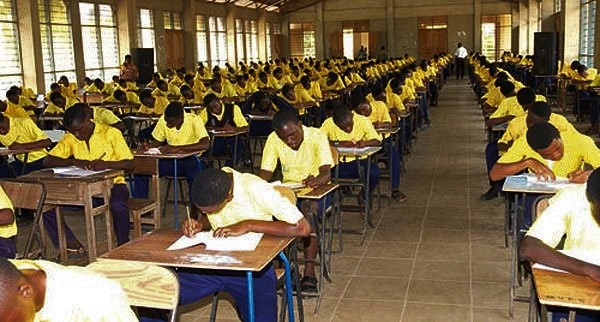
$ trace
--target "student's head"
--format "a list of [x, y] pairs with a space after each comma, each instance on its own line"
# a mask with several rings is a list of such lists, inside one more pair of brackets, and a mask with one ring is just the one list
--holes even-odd
[[154, 74], [153, 72], [152, 78], [155, 83], [155, 84], [161, 79], [161, 75], [157, 72], [155, 72]]
[[274, 130], [279, 138], [289, 147], [294, 150], [298, 150], [303, 140], [303, 129], [296, 110], [292, 109], [281, 109], [273, 116], [272, 125]]
[[330, 72], [327, 74], [326, 83], [327, 85], [331, 85], [335, 83], [339, 78], [339, 75], [334, 72]]
[[527, 141], [531, 148], [540, 154], [545, 159], [555, 161], [561, 160], [564, 152], [564, 146], [558, 130], [551, 124], [547, 122], [540, 122], [529, 127], [526, 137]]
[[268, 109], [270, 108], [272, 103], [271, 100], [270, 95], [265, 91], [259, 91], [253, 94], [253, 102], [256, 107], [263, 109]]
[[586, 65], [580, 64], [576, 69], [577, 72], [580, 76], [587, 77], [588, 71], [588, 69]]
[[180, 129], [184, 119], [184, 110], [183, 105], [179, 102], [174, 101], [168, 104], [166, 108], [164, 113], [164, 117], [166, 124], [168, 128], [173, 128]]
[[60, 77], [58, 83], [63, 85], [64, 86], [69, 86], [69, 81], [67, 77], [68, 76], [63, 75], [61, 76]]
[[149, 107], [153, 108], [155, 103], [155, 99], [153, 95], [152, 94], [152, 90], [150, 89], [145, 89], [140, 93], [139, 98], [141, 103], [146, 106]]
[[60, 93], [61, 92], [61, 88], [59, 84], [57, 83], [52, 83], [50, 86], [50, 92], [56, 92]]
[[118, 89], [114, 91], [113, 96], [115, 99], [122, 103], [127, 103], [127, 97], [125, 92], [119, 89]]
[[500, 92], [501, 92], [503, 96], [508, 97], [514, 96], [515, 94], [515, 86], [512, 82], [509, 81], [503, 82], [500, 87]]
[[386, 101], [386, 94], [384, 88], [379, 84], [375, 84], [372, 89], [371, 93], [374, 99], [380, 101]]
[[573, 60], [570, 65], [570, 67], [572, 70], [576, 70], [581, 64], [578, 60]]
[[535, 92], [530, 88], [528, 87], [524, 87], [518, 91], [516, 96], [517, 98], [518, 103], [526, 110], [535, 102], [536, 98]]
[[367, 117], [371, 115], [372, 111], [372, 109], [369, 103], [365, 97], [365, 96], [359, 93], [356, 93], [352, 95], [351, 100], [351, 107], [355, 112], [359, 114]]
[[118, 84], [119, 82], [119, 76], [115, 75], [113, 77], [112, 75], [112, 80], [113, 82]]
[[220, 93], [222, 90], [222, 83], [220, 79], [218, 78], [212, 78], [210, 84], [210, 88], [215, 92]]
[[0, 321], [33, 321], [36, 313], [35, 291], [34, 287], [12, 263], [7, 258], [0, 258]]
[[14, 89], [10, 89], [6, 92], [6, 96], [7, 100], [14, 104], [18, 104], [19, 98], [18, 92]]
[[17, 95], [21, 96], [23, 92], [21, 87], [17, 86], [11, 86], [10, 88], [11, 90], [15, 90], [17, 94]]
[[273, 76], [277, 79], [279, 80], [280, 79], [283, 77], [283, 69], [280, 67], [278, 67], [273, 70]]
[[310, 89], [311, 85], [311, 82], [309, 76], [305, 75], [300, 78], [300, 82], [303, 88], [308, 89], [306, 90]]
[[337, 126], [344, 131], [351, 134], [353, 127], [353, 122], [352, 111], [343, 105], [340, 104], [333, 107], [332, 119]]
[[500, 88], [503, 83], [506, 82], [510, 82], [510, 81], [504, 78], [502, 78], [498, 77], [494, 82], [494, 86], [498, 88]]
[[281, 91], [282, 95], [287, 99], [291, 101], [295, 101], [296, 99], [295, 91], [293, 86], [289, 84], [285, 84], [287, 85], [284, 85]]
[[268, 76], [266, 72], [262, 71], [263, 72], [259, 72], [258, 77], [259, 80], [264, 84], [266, 84], [268, 81]]
[[125, 54], [124, 60], [124, 64], [127, 64], [125, 65], [132, 63], [132, 56], [128, 54], [126, 56]]
[[457, 45], [458, 48], [462, 47], [462, 43], [460, 41]]
[[233, 197], [233, 181], [231, 175], [220, 169], [208, 168], [198, 173], [194, 179], [191, 191], [192, 203], [204, 214], [212, 214], [217, 213], [222, 210]]
[[94, 129], [94, 124], [90, 120], [90, 113], [89, 109], [85, 104], [81, 103], [77, 103], [66, 110], [63, 119], [63, 123], [66, 128], [68, 132], [75, 136], [78, 140], [82, 141], [86, 141], [90, 138], [93, 133]]
[[190, 85], [188, 86], [193, 87], [195, 83], [194, 82], [194, 76], [189, 74], [186, 74], [183, 79], [184, 79], [185, 84]]
[[189, 100], [194, 99], [194, 94], [190, 87], [186, 84], [185, 84], [181, 86], [180, 91], [181, 94], [184, 98]]
[[162, 79], [157, 82], [157, 88], [159, 88], [162, 92], [168, 91], [168, 83], [163, 79]]
[[216, 115], [220, 115], [222, 111], [222, 105], [219, 99], [216, 95], [211, 93], [211, 94], [206, 95], [203, 100], [204, 105], [210, 113]]
[[66, 100], [64, 96], [59, 92], [52, 92], [50, 96], [50, 101], [55, 105], [59, 107], [64, 109], [66, 104]]
[[246, 77], [248, 77], [247, 74], [243, 74], [245, 75], [240, 75], [236, 76], [236, 81], [237, 85], [241, 88], [245, 88], [246, 86]]
[[399, 95], [402, 94], [402, 84], [401, 80], [397, 77], [396, 77], [391, 80], [390, 81], [389, 85], [392, 90], [392, 92]]
[[104, 89], [104, 83], [100, 78], [96, 78], [94, 81], [94, 86], [100, 90]]
[[10, 129], [10, 121], [8, 117], [1, 113], [0, 114], [0, 135], [7, 135]]
[[592, 213], [598, 222], [600, 218], [600, 167], [591, 172], [586, 184], [586, 196], [590, 204]]
[[91, 85], [92, 83], [93, 85], [93, 80], [92, 82], [91, 78], [87, 77], [84, 77], [83, 83], [87, 86]]
[[552, 113], [550, 105], [548, 103], [539, 101], [541, 102], [535, 102], [529, 107], [526, 118], [526, 124], [528, 128], [535, 124], [542, 122], [548, 122]]

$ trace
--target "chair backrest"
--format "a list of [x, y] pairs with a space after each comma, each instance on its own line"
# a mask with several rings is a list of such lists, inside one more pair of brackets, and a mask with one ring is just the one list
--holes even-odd
[[549, 196], [539, 196], [534, 202], [532, 206], [533, 208], [531, 213], [533, 214], [533, 221], [540, 216], [543, 212], [549, 205]]
[[106, 260], [98, 259], [98, 261], [89, 264], [86, 268], [107, 278], [118, 282], [128, 297], [130, 306], [154, 308], [168, 310], [174, 310], [177, 308], [179, 299], [179, 284], [176, 276], [171, 270], [155, 265], [138, 262], [114, 260]]
[[274, 186], [274, 189], [278, 191], [282, 196], [289, 200], [292, 204], [296, 204], [296, 201], [297, 199], [295, 194], [290, 188], [282, 186]]
[[14, 180], [2, 179], [4, 180], [0, 180], [0, 185], [12, 202], [14, 208], [18, 208], [36, 210], [40, 209], [45, 199], [46, 193], [44, 185], [38, 182], [25, 182]]

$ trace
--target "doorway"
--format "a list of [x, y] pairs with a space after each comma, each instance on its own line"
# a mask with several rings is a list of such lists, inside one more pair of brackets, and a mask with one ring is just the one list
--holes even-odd
[[428, 59], [432, 58], [434, 54], [447, 51], [447, 16], [440, 16], [438, 17], [419, 17], [419, 55], [420, 59]]

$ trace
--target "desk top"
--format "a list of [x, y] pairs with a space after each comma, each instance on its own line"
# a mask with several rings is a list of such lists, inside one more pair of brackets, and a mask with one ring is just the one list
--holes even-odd
[[129, 115], [131, 116], [127, 116], [123, 119], [129, 119], [133, 121], [141, 122], [146, 121], [157, 121], [161, 118], [157, 116], [147, 116]]
[[363, 156], [370, 156], [376, 153], [383, 148], [381, 146], [378, 146], [374, 147], [354, 148], [336, 147], [337, 151], [338, 149], [339, 157], [356, 156], [362, 157]]
[[508, 124], [506, 123], [502, 124], [501, 124], [493, 126], [491, 129], [492, 132], [505, 132], [507, 129]]
[[[182, 236], [182, 231], [171, 229], [159, 229], [145, 235], [104, 254], [100, 258], [137, 261], [155, 264], [163, 266], [226, 270], [245, 271], [260, 271], [267, 265], [284, 249], [292, 242], [294, 238], [284, 238], [264, 235], [255, 251], [237, 251], [233, 252], [211, 251], [206, 251], [204, 244], [176, 251], [169, 251], [165, 249]], [[242, 263], [213, 263], [207, 260], [215, 256], [228, 256]], [[203, 254], [209, 257], [203, 263]]]
[[39, 148], [33, 149], [11, 149], [7, 147], [0, 147], [0, 156], [4, 156], [17, 154], [21, 154], [28, 153], [34, 151], [40, 150]]
[[505, 192], [530, 193], [533, 194], [553, 194], [557, 192], [557, 191], [566, 187], [577, 186], [577, 184], [571, 183], [554, 183], [532, 182], [528, 182], [527, 177], [533, 177], [536, 175], [527, 173], [529, 174], [518, 175], [512, 176], [507, 176], [502, 189]]
[[63, 120], [63, 116], [62, 115], [50, 114], [42, 114], [38, 119], [38, 121], [61, 121]]
[[113, 179], [124, 174], [124, 171], [120, 170], [111, 169], [87, 176], [79, 177], [59, 175], [60, 174], [55, 174], [51, 168], [49, 168], [31, 172], [18, 178], [19, 180], [42, 181], [68, 181], [91, 182], [95, 182], [109, 179]]
[[187, 110], [197, 110], [204, 109], [205, 107], [201, 105], [197, 105], [193, 106], [184, 106], [184, 109]]
[[266, 115], [252, 114], [248, 114], [247, 116], [250, 120], [261, 121], [272, 121], [273, 117], [273, 115]]
[[398, 126], [386, 126], [384, 127], [375, 127], [376, 131], [380, 134], [395, 134], [399, 132], [400, 131], [400, 127]]
[[308, 199], [317, 200], [322, 198], [339, 187], [339, 184], [329, 183], [319, 187], [315, 189], [309, 189], [311, 188], [306, 189], [292, 190], [295, 192], [298, 199]]
[[228, 130], [222, 130], [210, 129], [212, 130], [208, 130], [208, 133], [216, 137], [231, 137], [247, 133], [248, 131], [247, 129], [241, 130], [232, 130], [234, 131]]
[[165, 159], [178, 159], [201, 154], [205, 152], [205, 150], [200, 150], [189, 152], [176, 153], [162, 154], [164, 153], [158, 154], [152, 154], [146, 153], [142, 151], [136, 150], [132, 150], [132, 152], [134, 156], [134, 158], [142, 158]]
[[554, 305], [564, 307], [592, 310], [600, 310], [600, 283], [594, 281], [587, 277], [563, 272], [552, 271], [538, 268], [533, 268], [533, 274], [540, 303], [547, 305]]

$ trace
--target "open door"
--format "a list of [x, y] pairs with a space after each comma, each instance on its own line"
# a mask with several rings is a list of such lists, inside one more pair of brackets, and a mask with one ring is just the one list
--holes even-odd
[[165, 39], [166, 61], [166, 68], [176, 69], [185, 66], [184, 39], [184, 31], [178, 30], [165, 30]]

